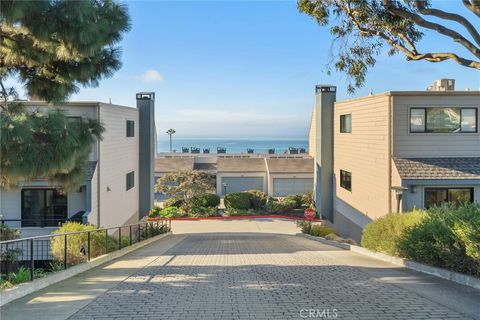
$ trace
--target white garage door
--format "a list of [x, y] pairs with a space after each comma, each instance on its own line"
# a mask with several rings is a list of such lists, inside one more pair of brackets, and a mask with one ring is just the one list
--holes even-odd
[[222, 195], [225, 194], [225, 189], [224, 184], [226, 184], [226, 193], [234, 193], [241, 192], [249, 190], [258, 190], [263, 191], [263, 177], [222, 177], [221, 181], [222, 185], [222, 189], [221, 191]]
[[273, 178], [273, 192], [274, 196], [286, 196], [292, 194], [302, 194], [308, 191], [313, 190], [313, 178]]

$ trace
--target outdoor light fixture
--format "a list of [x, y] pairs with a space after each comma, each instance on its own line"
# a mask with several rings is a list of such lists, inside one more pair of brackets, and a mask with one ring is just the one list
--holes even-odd
[[226, 183], [222, 183], [223, 188], [225, 196], [227, 194], [227, 190], [228, 184]]
[[400, 212], [400, 204], [402, 200], [403, 196], [403, 192], [406, 190], [408, 190], [409, 189], [401, 186], [395, 186], [397, 187], [392, 187], [392, 188], [395, 192], [397, 203], [397, 208], [396, 212]]
[[417, 191], [417, 186], [415, 185], [411, 185], [409, 186], [410, 192], [411, 193], [416, 193]]

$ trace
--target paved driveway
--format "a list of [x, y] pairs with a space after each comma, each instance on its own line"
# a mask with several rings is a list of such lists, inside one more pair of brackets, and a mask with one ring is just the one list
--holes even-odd
[[[130, 266], [126, 275], [117, 278], [108, 276], [108, 265], [103, 276], [85, 274], [75, 283], [84, 283], [104, 281], [108, 288], [91, 292], [92, 298], [85, 298], [83, 305], [55, 304], [42, 303], [41, 298], [52, 294], [52, 289], [45, 290], [36, 297], [30, 297], [15, 304], [7, 305], [5, 316], [23, 312], [28, 319], [45, 317], [50, 310], [70, 310], [63, 314], [71, 319], [313, 319], [458, 319], [480, 318], [480, 291], [400, 268], [346, 251], [296, 236], [288, 235], [248, 233], [177, 234], [170, 238], [168, 248], [160, 241], [138, 251], [135, 259], [146, 259], [143, 268]], [[75, 288], [64, 288], [63, 293], [55, 292], [54, 296], [65, 296], [65, 292], [72, 294]], [[123, 270], [122, 264], [117, 265], [109, 270]], [[51, 311], [48, 319], [55, 319]]]

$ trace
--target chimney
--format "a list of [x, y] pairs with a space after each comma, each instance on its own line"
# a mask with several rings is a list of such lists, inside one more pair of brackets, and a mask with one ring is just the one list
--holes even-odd
[[455, 89], [455, 79], [442, 79], [438, 80], [435, 80], [432, 85], [427, 88], [427, 91], [454, 91]]
[[336, 100], [336, 87], [331, 85], [316, 85], [315, 89], [316, 95], [315, 114], [316, 112], [316, 139], [315, 162], [314, 187], [314, 194], [317, 211], [325, 218], [333, 223], [333, 134], [334, 112], [334, 104]]
[[153, 207], [154, 172], [155, 150], [155, 137], [154, 106], [155, 92], [141, 92], [136, 94], [137, 106], [139, 114], [139, 197], [139, 217], [140, 219], [148, 215], [149, 210]]

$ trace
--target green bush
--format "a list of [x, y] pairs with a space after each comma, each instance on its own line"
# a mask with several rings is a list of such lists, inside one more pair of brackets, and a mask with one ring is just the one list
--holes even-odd
[[293, 195], [289, 195], [284, 198], [284, 201], [287, 203], [291, 203], [294, 207], [292, 208], [300, 208], [303, 204], [302, 197], [303, 199], [302, 195], [298, 195], [294, 194]]
[[151, 218], [155, 218], [160, 216], [160, 212], [163, 210], [159, 207], [157, 206], [154, 206], [149, 212], [148, 216]]
[[[87, 233], [83, 233], [79, 234], [71, 234], [67, 236], [67, 263], [70, 265], [74, 265], [86, 261], [86, 256], [82, 247], [86, 250], [88, 238]], [[91, 232], [91, 258], [104, 254], [105, 250], [105, 232]], [[55, 234], [59, 234], [73, 232], [92, 230], [96, 230], [96, 227], [92, 225], [84, 225], [77, 222], [66, 222], [59, 228], [52, 233]], [[64, 257], [64, 236], [53, 237], [51, 241], [51, 252], [54, 259], [58, 261], [63, 261]], [[118, 240], [108, 236], [107, 240], [109, 252], [118, 246]]]
[[287, 198], [281, 200], [277, 200], [273, 198], [269, 198], [269, 199], [265, 207], [265, 209], [268, 213], [275, 214], [279, 214], [284, 213], [295, 208], [296, 206], [296, 201], [291, 199], [287, 199]]
[[242, 192], [240, 193], [230, 193], [226, 195], [224, 200], [226, 209], [227, 208], [246, 210], [251, 209], [252, 207], [251, 198], [252, 200], [252, 194], [246, 192]]
[[235, 209], [229, 208], [231, 209], [226, 209], [225, 212], [228, 216], [252, 216], [258, 214], [254, 209]]
[[302, 196], [302, 204], [307, 207], [313, 208], [315, 207], [315, 203], [314, 198], [313, 191], [306, 191]]
[[327, 226], [320, 224], [316, 224], [311, 226], [310, 235], [315, 236], [321, 237], [325, 237], [328, 235], [332, 234], [336, 234], [334, 229], [331, 228]]
[[215, 207], [193, 207], [189, 209], [188, 215], [192, 217], [205, 217], [220, 216], [219, 212], [218, 214], [218, 209], [215, 205]]
[[161, 210], [160, 213], [159, 213], [161, 217], [166, 218], [174, 218], [179, 216], [179, 209], [175, 207], [171, 206], [173, 207], [167, 207]]
[[220, 203], [220, 198], [218, 195], [209, 193], [204, 193], [206, 194], [199, 195], [191, 199], [190, 204], [193, 207], [217, 207]]
[[182, 198], [178, 197], [174, 197], [167, 199], [163, 204], [164, 208], [169, 207], [173, 207], [180, 208], [184, 206], [184, 201]]
[[13, 284], [18, 284], [29, 281], [30, 279], [30, 271], [29, 269], [22, 266], [22, 267], [18, 268], [20, 269], [16, 272], [12, 272], [9, 276], [9, 281]]
[[16, 229], [10, 228], [6, 225], [2, 224], [0, 224], [0, 241], [4, 241], [18, 239], [20, 236], [20, 230]]
[[267, 196], [264, 192], [257, 190], [249, 190], [245, 192], [252, 194], [251, 195], [251, 205], [252, 209], [257, 210], [264, 210], [267, 202]]
[[429, 209], [425, 217], [420, 223], [416, 224], [409, 229], [398, 242], [399, 255], [420, 262], [480, 277], [480, 204], [468, 204], [460, 207], [445, 206]]
[[408, 229], [421, 222], [425, 215], [425, 213], [421, 211], [414, 211], [409, 213], [395, 213], [389, 214], [374, 221], [369, 224], [364, 228], [361, 243], [362, 246], [371, 250], [378, 252], [382, 252], [391, 255], [398, 255], [398, 242]]
[[302, 233], [306, 234], [310, 234], [310, 233], [312, 226], [312, 222], [310, 221], [297, 221], [296, 223], [297, 227], [299, 227], [300, 228]]

